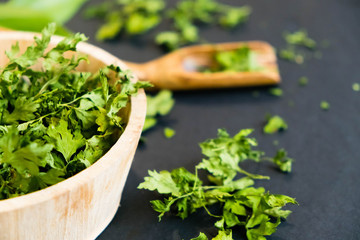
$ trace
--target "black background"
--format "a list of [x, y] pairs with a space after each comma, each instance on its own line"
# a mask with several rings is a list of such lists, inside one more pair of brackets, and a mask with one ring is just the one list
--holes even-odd
[[[217, 233], [213, 226], [214, 221], [203, 212], [192, 215], [184, 221], [173, 216], [167, 216], [159, 223], [155, 212], [151, 209], [149, 201], [159, 197], [156, 193], [137, 189], [138, 185], [147, 174], [148, 170], [169, 170], [183, 166], [192, 171], [202, 157], [198, 143], [216, 136], [217, 128], [226, 128], [232, 135], [244, 128], [254, 128], [260, 147], [271, 156], [280, 147], [284, 147], [296, 161], [291, 174], [282, 174], [268, 164], [255, 164], [245, 163], [244, 167], [249, 171], [271, 176], [271, 181], [258, 181], [256, 186], [263, 186], [273, 193], [285, 194], [296, 198], [301, 205], [288, 207], [294, 212], [280, 225], [277, 232], [267, 239], [273, 240], [298, 239], [350, 240], [360, 238], [360, 190], [359, 186], [360, 154], [360, 92], [352, 91], [352, 84], [360, 81], [360, 0], [254, 0], [250, 1], [228, 0], [223, 2], [238, 6], [249, 4], [254, 12], [246, 24], [229, 32], [216, 27], [202, 27], [201, 36], [211, 42], [221, 42], [251, 40], [266, 40], [279, 49], [286, 46], [281, 34], [286, 30], [293, 31], [303, 28], [307, 29], [310, 36], [321, 43], [324, 39], [330, 43], [329, 47], [320, 49], [323, 56], [321, 60], [313, 59], [308, 60], [302, 65], [279, 61], [280, 69], [283, 81], [280, 86], [284, 91], [284, 96], [279, 98], [268, 94], [268, 87], [258, 88], [175, 92], [176, 105], [169, 115], [162, 118], [158, 126], [144, 135], [147, 139], [147, 143], [140, 145], [135, 156], [123, 194], [120, 207], [114, 219], [97, 239], [102, 240], [127, 239], [135, 240], [154, 239], [189, 239], [198, 235], [201, 230], [210, 237]], [[163, 55], [163, 51], [154, 45], [152, 38], [156, 31], [167, 28], [167, 23], [162, 23], [160, 28], [140, 38], [119, 38], [113, 41], [102, 43], [94, 41], [95, 30], [100, 26], [101, 20], [84, 20], [80, 13], [66, 25], [72, 30], [83, 32], [90, 37], [90, 42], [105, 49], [121, 59], [137, 62], [144, 62]], [[289, 130], [270, 136], [262, 133], [266, 113], [280, 115], [288, 122]], [[167, 139], [162, 135], [165, 125], [174, 128], [176, 132], [175, 138]], [[309, 77], [309, 84], [303, 88], [298, 85], [298, 78], [304, 76]], [[234, 231], [234, 239], [245, 239], [244, 233], [237, 227]], [[319, 107], [322, 100], [328, 101], [331, 106], [329, 111], [324, 111]], [[254, 91], [259, 91], [259, 97], [253, 97]], [[279, 140], [279, 146], [274, 146], [273, 140]], [[171, 0], [168, 5], [172, 5], [177, 1]], [[101, 1], [90, 1], [88, 5]]]

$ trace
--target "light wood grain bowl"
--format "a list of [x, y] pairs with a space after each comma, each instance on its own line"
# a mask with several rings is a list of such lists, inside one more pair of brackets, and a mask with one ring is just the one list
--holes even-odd
[[[123, 133], [116, 143], [104, 156], [91, 166], [78, 174], [62, 182], [42, 190], [19, 197], [0, 201], [0, 240], [80, 240], [94, 239], [103, 231], [113, 218], [118, 208], [122, 192], [138, 143], [146, 113], [146, 98], [144, 92], [140, 91], [138, 95], [131, 98], [131, 105], [128, 112], [128, 123]], [[79, 70], [94, 72], [104, 65], [115, 64], [125, 69], [126, 67], [120, 60], [108, 53], [89, 44], [78, 44], [78, 52], [88, 55], [90, 63], [81, 65]], [[8, 61], [4, 53], [18, 40], [22, 51], [33, 42], [34, 34], [19, 32], [0, 32], [0, 67]], [[52, 37], [51, 46], [55, 45], [62, 38]]]

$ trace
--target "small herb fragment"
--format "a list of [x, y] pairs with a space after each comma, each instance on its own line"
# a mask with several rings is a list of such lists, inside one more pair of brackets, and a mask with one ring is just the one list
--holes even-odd
[[242, 46], [235, 50], [231, 51], [220, 51], [214, 55], [214, 62], [213, 66], [205, 70], [204, 72], [244, 72], [257, 71], [261, 69], [257, 61], [256, 57], [256, 53], [247, 46]]
[[99, 5], [91, 6], [86, 10], [85, 15], [88, 18], [93, 18], [95, 17], [103, 19], [106, 23], [97, 31], [96, 38], [99, 40], [111, 39], [117, 36], [122, 31], [130, 35], [135, 35], [144, 33], [157, 26], [160, 22], [162, 18], [161, 13], [165, 7], [165, 3], [164, 0], [119, 0], [106, 2]]
[[[77, 71], [76, 67], [83, 61], [87, 61], [86, 57], [74, 55], [71, 59], [63, 55], [69, 52], [76, 52], [76, 45], [87, 38], [82, 34], [77, 34], [61, 41], [53, 49], [48, 49], [50, 39], [56, 28], [55, 24], [51, 24], [42, 31], [42, 37], [35, 37], [35, 43], [20, 55], [19, 44], [14, 45], [6, 54], [10, 62], [0, 70], [0, 199], [7, 199], [42, 189], [54, 184], [74, 175], [92, 164], [108, 151], [125, 127], [125, 120], [117, 113], [129, 104], [130, 96], [136, 93], [139, 88], [148, 85], [143, 83], [135, 83], [131, 81], [132, 75], [115, 66], [109, 66], [95, 74]], [[107, 73], [115, 75], [115, 85], [108, 85], [109, 78]]]
[[281, 49], [279, 53], [279, 57], [283, 59], [288, 61], [297, 63], [298, 64], [303, 64], [304, 62], [304, 58], [305, 58], [303, 54], [298, 52], [294, 47], [288, 46], [287, 48]]
[[165, 128], [164, 129], [164, 133], [165, 137], [169, 139], [173, 137], [176, 133], [174, 129], [167, 127]]
[[307, 77], [303, 76], [304, 77], [300, 77], [298, 81], [299, 85], [302, 86], [306, 86], [307, 85], [309, 81]]
[[279, 97], [283, 95], [283, 90], [280, 88], [271, 88], [270, 90], [269, 88], [269, 93], [274, 96], [278, 96]]
[[358, 83], [354, 83], [352, 86], [353, 91], [357, 91], [356, 92], [360, 91], [360, 84]]
[[218, 3], [216, 0], [182, 0], [177, 3], [176, 8], [169, 9], [166, 13], [168, 17], [173, 23], [174, 30], [162, 32], [156, 36], [156, 44], [162, 45], [171, 50], [190, 43], [194, 43], [199, 41], [199, 30], [197, 26], [198, 23], [209, 24], [213, 24], [217, 22], [221, 26], [227, 28], [232, 28], [246, 21], [251, 13], [251, 9], [247, 6], [240, 7], [236, 7]]
[[[252, 133], [252, 129], [243, 129], [232, 138], [225, 130], [221, 129], [218, 132], [218, 138], [208, 140], [200, 144], [204, 158], [195, 168], [195, 175], [184, 168], [180, 168], [170, 171], [149, 171], [149, 176], [145, 177], [145, 181], [138, 186], [139, 189], [145, 189], [158, 192], [164, 195], [164, 200], [151, 200], [152, 208], [159, 213], [159, 222], [166, 212], [175, 211], [178, 217], [185, 219], [192, 213], [202, 208], [211, 216], [215, 218], [214, 225], [218, 230], [218, 234], [214, 239], [227, 239], [232, 240], [232, 227], [240, 226], [245, 228], [248, 240], [264, 239], [276, 231], [276, 227], [281, 223], [281, 219], [286, 219], [291, 211], [282, 209], [287, 203], [297, 204], [294, 198], [277, 194], [271, 194], [262, 187], [254, 188], [254, 179], [265, 179], [269, 177], [250, 173], [241, 168], [240, 164], [246, 160], [261, 161], [264, 153], [251, 148], [257, 146], [256, 140], [248, 137]], [[284, 171], [290, 171], [292, 162], [281, 149], [272, 161]], [[204, 185], [197, 173], [201, 169], [207, 171], [211, 185]], [[215, 215], [209, 211], [208, 207], [212, 205], [220, 206], [220, 215]], [[208, 239], [204, 233], [200, 233], [196, 240]], [[237, 179], [238, 174], [246, 175]]]
[[280, 131], [281, 130], [287, 130], [288, 126], [284, 119], [277, 115], [276, 115], [269, 118], [267, 123], [264, 127], [263, 131], [267, 134], [273, 134]]
[[[292, 33], [286, 32], [284, 32], [283, 36], [287, 44], [287, 47], [280, 50], [279, 55], [279, 57], [285, 60], [297, 63], [298, 64], [303, 64], [305, 59], [309, 54], [303, 51], [300, 47], [305, 47], [310, 50], [314, 51], [317, 45], [315, 41], [309, 37], [306, 30], [300, 30]], [[321, 52], [317, 51], [312, 55], [317, 58], [320, 56]]]
[[171, 50], [190, 43], [194, 43], [200, 41], [199, 34], [198, 24], [218, 24], [222, 27], [227, 29], [235, 27], [247, 20], [251, 12], [250, 6], [236, 7], [219, 3], [215, 0], [180, 0], [175, 7], [164, 10], [166, 6], [166, 1], [162, 0], [112, 0], [112, 1], [92, 6], [86, 10], [85, 16], [89, 18], [99, 18], [105, 21], [105, 24], [98, 30], [97, 35], [98, 40], [112, 39], [117, 36], [122, 32], [128, 35], [136, 35], [144, 33], [156, 27], [163, 18], [172, 22], [172, 29], [156, 34], [155, 41], [158, 45], [162, 45]]
[[326, 101], [321, 101], [320, 105], [321, 109], [326, 111], [329, 110], [330, 106], [330, 104]]
[[147, 94], [147, 110], [145, 122], [143, 129], [143, 131], [145, 131], [153, 127], [157, 124], [157, 116], [164, 116], [168, 114], [171, 110], [173, 107], [175, 103], [175, 101], [172, 96], [172, 92], [168, 90], [161, 90], [157, 95], [153, 96]]
[[310, 49], [314, 49], [315, 48], [317, 44], [316, 43], [313, 39], [309, 38], [307, 31], [303, 29], [304, 30], [300, 30], [293, 33], [288, 32], [284, 32], [284, 37], [287, 43], [293, 45], [304, 46]]

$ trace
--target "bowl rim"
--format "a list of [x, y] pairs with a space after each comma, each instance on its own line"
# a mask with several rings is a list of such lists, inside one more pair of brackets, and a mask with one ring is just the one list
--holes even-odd
[[[20, 209], [27, 208], [58, 197], [70, 191], [75, 188], [87, 183], [90, 180], [96, 178], [96, 176], [102, 173], [107, 169], [112, 167], [113, 163], [119, 161], [124, 161], [127, 156], [131, 154], [131, 148], [123, 148], [124, 144], [132, 142], [142, 130], [146, 113], [146, 98], [144, 90], [140, 89], [137, 95], [131, 97], [130, 101], [131, 103], [128, 122], [123, 133], [112, 147], [103, 156], [90, 166], [75, 175], [56, 184], [40, 190], [20, 196], [8, 199], [0, 200], [0, 214]], [[88, 43], [81, 42], [77, 46], [77, 51], [92, 56], [107, 65], [114, 64], [125, 70], [129, 68], [119, 59], [105, 50]], [[0, 32], [0, 40], [33, 40], [35, 36], [40, 36], [40, 33], [24, 32], [17, 31], [15, 32]], [[61, 41], [64, 37], [54, 36], [51, 39], [50, 44], [56, 44]], [[136, 76], [134, 76], [134, 81], [138, 80]]]

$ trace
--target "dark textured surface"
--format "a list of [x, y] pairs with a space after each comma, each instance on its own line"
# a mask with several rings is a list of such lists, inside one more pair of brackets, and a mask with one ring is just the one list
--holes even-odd
[[[198, 143], [208, 138], [216, 137], [217, 128], [225, 128], [233, 134], [243, 128], [254, 128], [261, 147], [271, 156], [276, 149], [272, 141], [277, 140], [296, 160], [291, 174], [281, 174], [268, 164], [248, 165], [248, 170], [271, 176], [271, 181], [259, 181], [257, 186], [263, 186], [275, 193], [285, 194], [296, 197], [301, 206], [291, 208], [294, 212], [270, 239], [275, 240], [341, 240], [351, 240], [360, 239], [360, 190], [359, 186], [360, 154], [360, 107], [360, 92], [352, 91], [352, 84], [360, 81], [360, 0], [271, 0], [260, 0], [246, 1], [230, 0], [225, 2], [237, 5], [248, 4], [253, 7], [253, 13], [249, 22], [231, 32], [209, 27], [202, 30], [202, 36], [211, 42], [219, 42], [249, 40], [266, 40], [278, 48], [283, 47], [285, 43], [281, 36], [284, 30], [296, 30], [300, 28], [306, 28], [311, 36], [320, 42], [325, 39], [331, 43], [327, 49], [321, 49], [323, 56], [321, 60], [308, 60], [303, 66], [280, 61], [280, 67], [283, 80], [281, 87], [284, 91], [284, 96], [280, 98], [268, 95], [268, 88], [220, 90], [184, 92], [175, 93], [176, 104], [171, 114], [163, 118], [160, 125], [146, 134], [147, 142], [138, 149], [124, 190], [120, 208], [112, 222], [97, 239], [102, 240], [128, 239], [132, 240], [169, 239], [189, 239], [196, 236], [201, 231], [209, 235], [214, 234], [213, 221], [203, 213], [194, 214], [184, 221], [172, 216], [164, 217], [162, 222], [157, 223], [157, 214], [150, 208], [149, 201], [158, 197], [155, 193], [136, 189], [138, 184], [143, 181], [148, 169], [167, 170], [182, 166], [190, 170], [202, 159]], [[141, 62], [161, 56], [162, 52], [151, 42], [152, 32], [142, 39], [119, 39], [111, 42], [101, 43], [94, 41], [94, 33], [100, 22], [96, 20], [86, 21], [79, 15], [67, 25], [72, 31], [82, 31], [92, 38], [90, 42], [103, 48], [122, 59]], [[287, 120], [289, 127], [288, 131], [271, 136], [264, 135], [261, 131], [267, 113], [278, 114]], [[169, 126], [178, 131], [174, 138], [169, 140], [164, 137], [162, 131], [164, 126]], [[299, 87], [297, 80], [302, 76], [306, 76], [310, 79], [307, 87]], [[327, 100], [332, 106], [327, 112], [320, 109], [321, 100]], [[240, 228], [235, 230], [235, 239], [245, 239]], [[252, 96], [255, 89], [261, 94], [257, 99]], [[294, 106], [289, 106], [289, 102], [293, 102]]]

